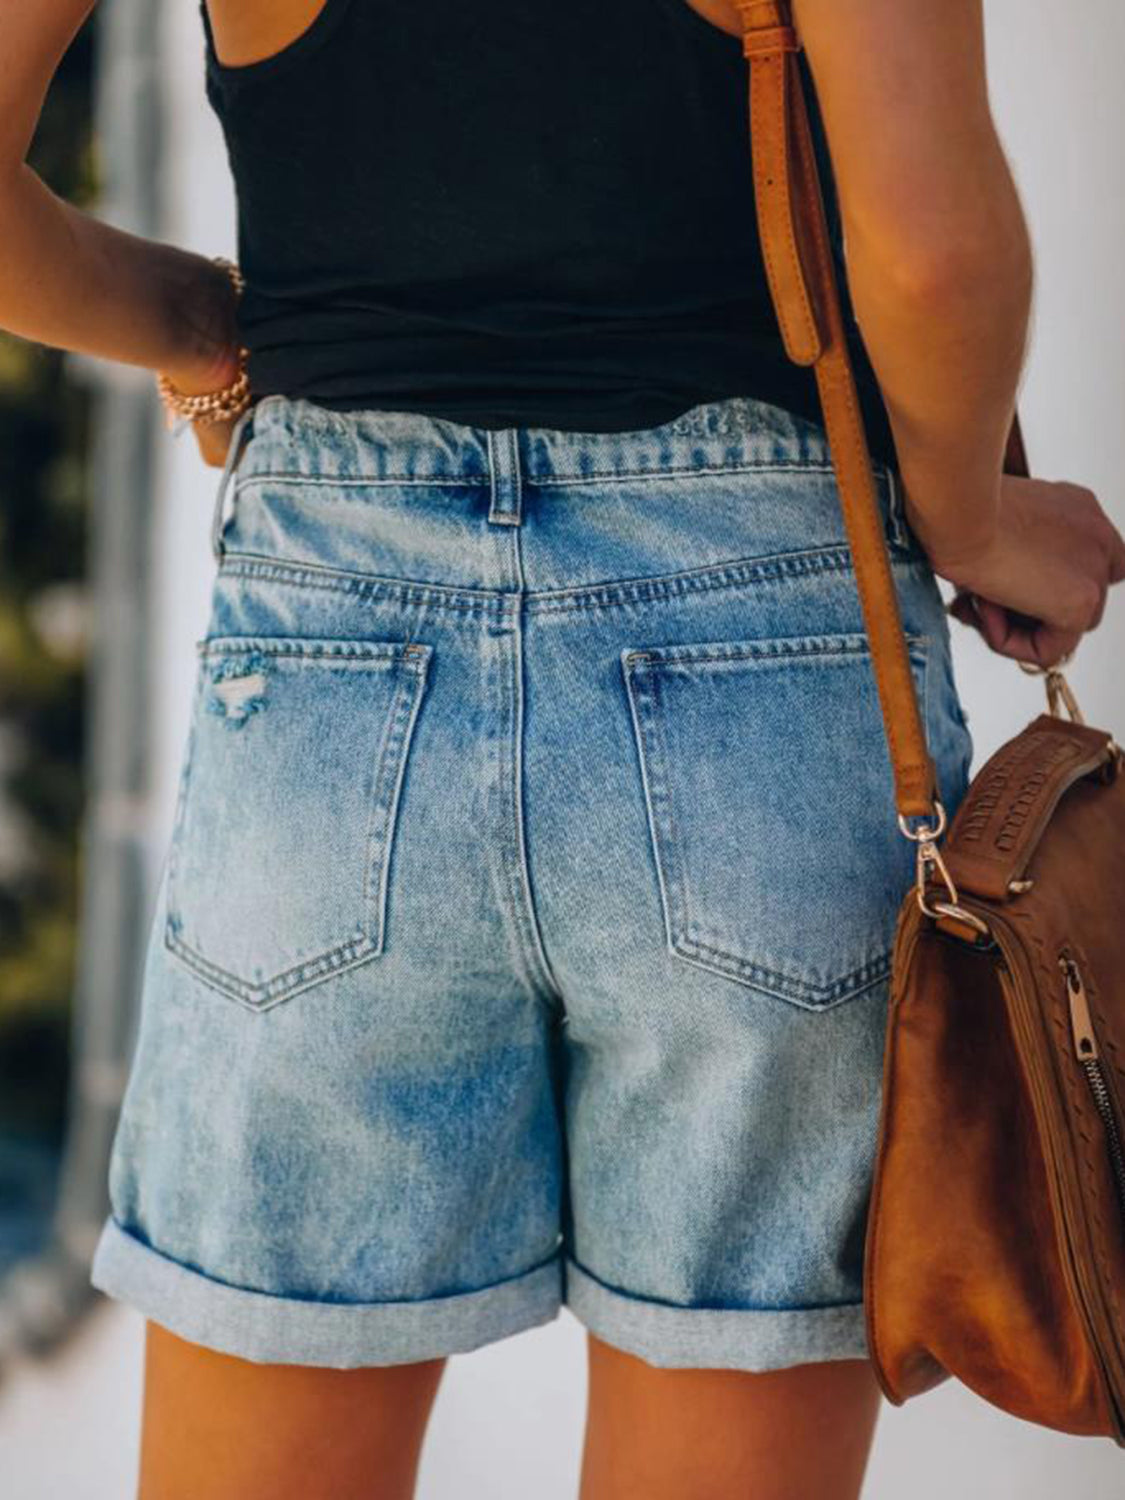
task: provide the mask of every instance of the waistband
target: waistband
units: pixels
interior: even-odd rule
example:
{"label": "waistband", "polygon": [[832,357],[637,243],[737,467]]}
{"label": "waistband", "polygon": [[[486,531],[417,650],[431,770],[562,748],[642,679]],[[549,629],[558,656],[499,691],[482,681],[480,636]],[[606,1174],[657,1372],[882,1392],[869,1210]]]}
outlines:
{"label": "waistband", "polygon": [[[418,412],[376,408],[334,409],[298,396],[272,392],[258,399],[236,422],[215,501],[212,547],[219,556],[226,490],[236,468],[240,483],[265,476],[360,485],[482,485],[490,488],[489,520],[520,524],[520,496],[525,486],[576,485],[603,481],[687,476],[744,471],[833,471],[825,430],[799,415],[753,397],[737,395],[695,405],[665,424],[621,431],[575,431],[528,426],[489,430]],[[909,545],[895,473],[883,462],[874,462],[876,484],[892,541]]]}
{"label": "waistband", "polygon": [[[251,443],[244,472],[266,472],[281,464],[286,474],[319,478],[489,482],[499,448],[518,460],[521,477],[529,483],[576,482],[639,474],[738,468],[832,467],[825,431],[798,415],[750,396],[733,396],[697,405],[658,426],[620,431],[572,431],[532,427],[485,429],[417,412],[364,408],[338,411],[301,397],[272,393],[261,397],[250,410]],[[886,478],[887,465],[876,463],[877,476]]]}

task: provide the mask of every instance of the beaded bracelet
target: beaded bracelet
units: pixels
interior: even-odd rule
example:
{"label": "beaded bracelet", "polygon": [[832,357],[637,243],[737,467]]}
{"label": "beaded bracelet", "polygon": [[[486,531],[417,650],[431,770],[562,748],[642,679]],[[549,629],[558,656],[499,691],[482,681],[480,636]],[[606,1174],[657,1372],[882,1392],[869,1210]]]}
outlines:
{"label": "beaded bracelet", "polygon": [[[189,394],[179,391],[162,371],[155,376],[158,390],[166,411],[166,425],[170,429],[174,428],[177,417],[193,424],[204,425],[235,418],[250,404],[251,396],[247,368],[248,350],[241,346],[238,351],[238,374],[229,385],[217,391]],[[246,283],[238,266],[226,257],[214,255],[212,262],[226,271],[240,296]]]}

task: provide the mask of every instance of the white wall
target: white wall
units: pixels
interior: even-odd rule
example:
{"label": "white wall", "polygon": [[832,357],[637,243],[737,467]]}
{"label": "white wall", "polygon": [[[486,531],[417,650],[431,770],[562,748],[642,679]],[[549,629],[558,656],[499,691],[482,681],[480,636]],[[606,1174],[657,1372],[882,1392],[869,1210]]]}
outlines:
{"label": "white wall", "polygon": [[[1020,403],[1032,471],[1042,477],[1069,480],[1092,486],[1120,529],[1125,530],[1125,286],[1121,273],[1121,247],[1125,240],[1125,97],[1120,82],[1125,59],[1125,9],[1118,0],[1088,0],[1068,10],[1021,0],[986,0],[990,70],[994,108],[1026,208],[1037,256],[1037,284],[1032,343]],[[986,650],[972,631],[956,628],[958,678],[970,717],[980,760],[1041,708],[1042,684]],[[1117,588],[1100,628],[1086,637],[1067,672],[1087,721],[1125,733],[1125,675],[1120,666],[1125,632],[1125,588]]]}
{"label": "white wall", "polygon": [[[1037,473],[1090,483],[1125,528],[1125,341],[1119,336],[1125,301],[1117,250],[1125,241],[1125,102],[1119,79],[1125,54],[1125,15],[1118,0],[1087,0],[1071,15],[1021,0],[988,0],[994,104],[1026,200],[1038,254],[1039,282],[1034,342],[1022,404],[1030,457]],[[430,1429],[420,1500],[573,1500],[584,1397],[583,1331],[567,1313],[557,1323],[453,1361]],[[964,1500],[1106,1500],[1125,1491],[1125,1457],[1111,1443],[1065,1438],[999,1414],[952,1382],[901,1409],[883,1408],[865,1500],[938,1500],[954,1493]],[[194,663],[190,642],[202,631],[212,564],[208,536],[217,471],[203,467],[187,434],[163,447],[164,479],[154,499],[162,521],[156,558],[162,603],[160,700],[153,707],[160,729],[160,767],[153,849],[160,852],[170,819],[175,771]],[[220,135],[201,95],[199,19],[192,4],[166,6],[173,138],[166,237],[210,254],[233,251],[233,212]],[[1011,664],[990,656],[971,633],[955,626],[959,679],[977,741],[978,761],[1040,709],[1041,687]],[[1118,664],[1125,619],[1124,587],[1097,632],[1084,643],[1070,677],[1089,720],[1125,731],[1125,677]],[[64,1483],[61,1455],[76,1452],[77,1395],[41,1418],[69,1435],[61,1446],[40,1437],[25,1466],[21,1500],[59,1494],[120,1500],[119,1465],[94,1462],[80,1484]],[[100,1323],[107,1349],[101,1381],[121,1370],[115,1428],[122,1441],[135,1441],[135,1424],[120,1417],[136,1407],[140,1321],[119,1309]]]}

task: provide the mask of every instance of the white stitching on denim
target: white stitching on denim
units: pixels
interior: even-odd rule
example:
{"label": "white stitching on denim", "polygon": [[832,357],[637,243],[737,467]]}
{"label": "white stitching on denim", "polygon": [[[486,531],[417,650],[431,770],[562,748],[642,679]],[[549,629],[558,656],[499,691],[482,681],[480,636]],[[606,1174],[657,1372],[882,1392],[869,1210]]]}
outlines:
{"label": "white stitching on denim", "polygon": [[[298,638],[214,637],[196,643],[202,657],[267,648],[277,655],[332,659],[337,666],[402,669],[402,676],[396,687],[376,775],[368,826],[363,899],[369,905],[371,876],[377,867],[379,874],[379,903],[375,929],[276,975],[262,985],[251,984],[210,961],[181,938],[174,898],[176,857],[188,794],[190,755],[186,758],[169,861],[168,904],[163,934],[165,946],[215,988],[256,1011],[264,1011],[311,987],[327,974],[339,972],[383,951],[382,909],[385,903],[390,850],[407,752],[426,683],[427,670],[434,648],[414,641],[406,645],[343,640],[303,641]],[[377,813],[383,806],[383,789],[389,758],[399,759],[390,807],[386,808],[378,838],[382,846],[377,866],[372,841]],[[191,743],[194,749],[194,717]]]}
{"label": "white stitching on denim", "polygon": [[[673,813],[671,797],[658,763],[669,761],[656,709],[655,679],[661,664],[784,660],[820,656],[870,657],[870,646],[864,633],[792,638],[776,637],[747,642],[632,648],[621,652],[644,788],[653,856],[659,885],[668,947],[673,954],[800,1007],[820,1012],[856,997],[885,979],[891,970],[893,942],[879,956],[869,959],[823,986],[772,969],[691,936],[692,924],[687,900],[686,859]],[[916,631],[905,631],[912,665],[919,670],[923,699],[929,688],[929,637]],[[678,855],[680,869],[669,868],[669,849]],[[657,805],[662,803],[667,810],[663,820]],[[640,680],[647,674],[648,686]]]}

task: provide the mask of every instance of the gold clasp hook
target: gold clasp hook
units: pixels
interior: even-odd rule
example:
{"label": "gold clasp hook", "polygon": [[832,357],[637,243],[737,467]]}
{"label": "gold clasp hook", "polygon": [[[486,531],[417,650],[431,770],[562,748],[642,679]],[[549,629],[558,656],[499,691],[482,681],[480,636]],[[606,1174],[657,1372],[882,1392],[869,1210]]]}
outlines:
{"label": "gold clasp hook", "polygon": [[[1059,707],[1061,702],[1071,722],[1081,725],[1086,723],[1071,689],[1059,668],[1072,659],[1073,652],[1068,652],[1049,668],[1020,661],[1016,664],[1030,675],[1044,675],[1049,711],[1052,716],[1062,718]],[[1105,775],[1111,779],[1125,767],[1125,752],[1111,736],[1108,743],[1108,762]]]}
{"label": "gold clasp hook", "polygon": [[1074,695],[1061,670],[1073,657],[1073,652],[1068,652],[1051,666],[1016,661],[1021,670],[1030,675],[1044,676],[1049,712],[1054,717],[1065,717],[1060,711],[1060,704],[1065,708],[1067,717],[1074,723],[1084,724],[1085,720],[1080,710]]}
{"label": "gold clasp hook", "polygon": [[[898,824],[903,836],[916,844],[916,895],[920,909],[928,917],[948,916],[965,923],[990,940],[992,933],[984,921],[961,906],[958,891],[936,842],[946,829],[947,815],[941,800],[934,798],[934,819],[913,828],[901,813],[898,817]],[[949,901],[937,901],[930,904],[927,899],[928,883],[936,870],[949,896]]]}

